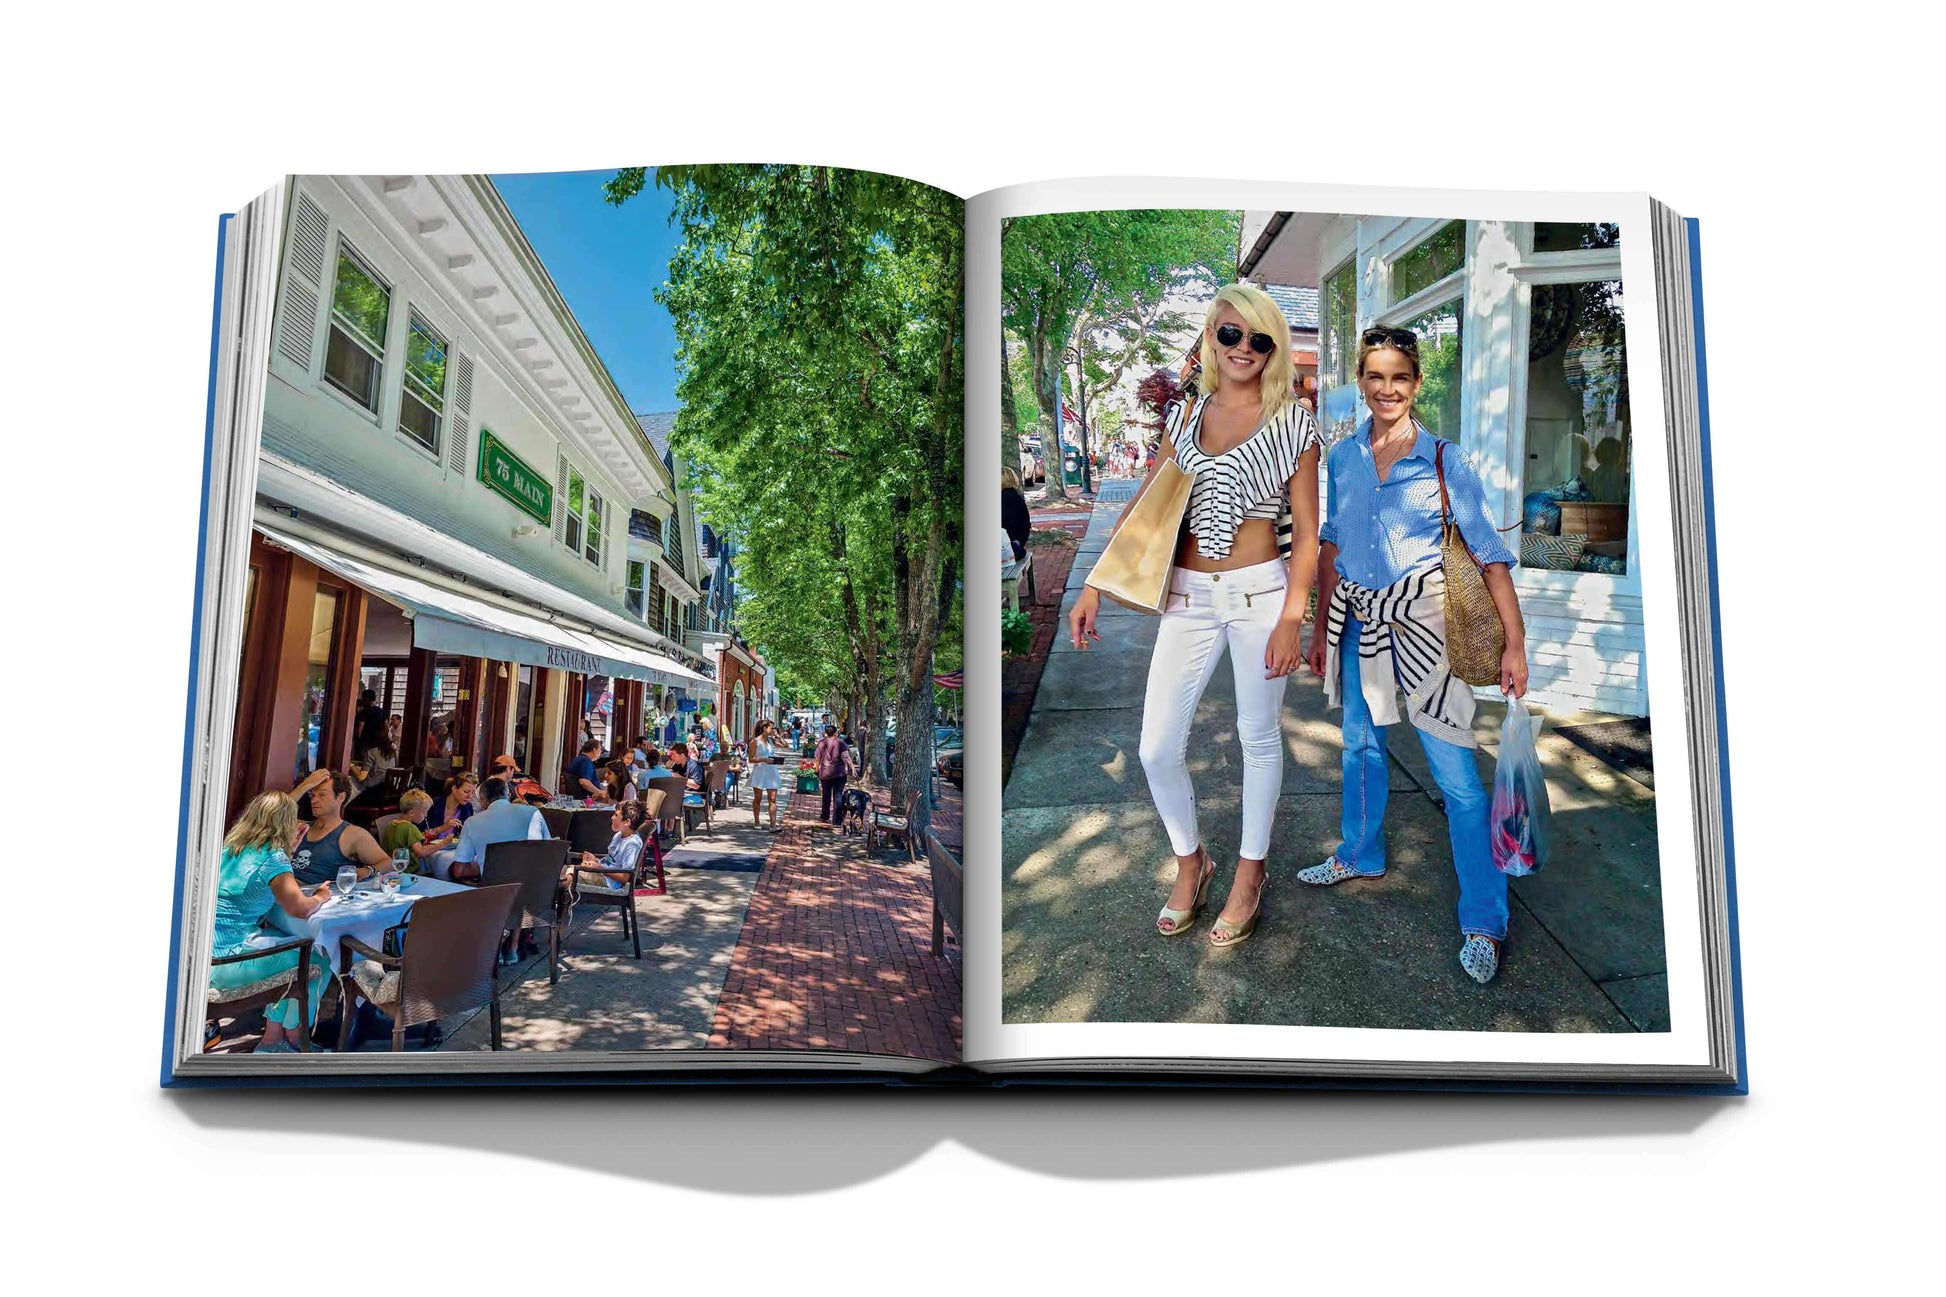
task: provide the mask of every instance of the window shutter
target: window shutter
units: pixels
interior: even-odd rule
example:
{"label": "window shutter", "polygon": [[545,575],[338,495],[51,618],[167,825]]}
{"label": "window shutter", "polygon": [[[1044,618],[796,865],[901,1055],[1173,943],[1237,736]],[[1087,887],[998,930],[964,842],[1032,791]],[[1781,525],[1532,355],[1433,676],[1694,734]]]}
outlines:
{"label": "window shutter", "polygon": [[467,472],[470,434],[470,405],[473,374],[473,361],[468,354],[455,352],[454,409],[449,424],[448,466],[452,472],[463,475]]}
{"label": "window shutter", "polygon": [[565,525],[568,496],[568,475],[567,462],[564,455],[557,452],[557,479],[553,513],[553,536],[556,543],[565,543]]}
{"label": "window shutter", "polygon": [[326,250],[328,246],[328,223],[323,209],[300,190],[291,217],[291,236],[286,265],[285,292],[280,314],[278,350],[288,361],[311,372],[316,328],[326,267]]}

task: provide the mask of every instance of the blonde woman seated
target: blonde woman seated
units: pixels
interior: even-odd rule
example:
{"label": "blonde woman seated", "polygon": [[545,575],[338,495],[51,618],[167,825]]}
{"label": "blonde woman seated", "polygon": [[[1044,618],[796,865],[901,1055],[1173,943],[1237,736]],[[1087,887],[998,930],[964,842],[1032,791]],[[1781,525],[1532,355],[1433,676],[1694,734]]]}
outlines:
{"label": "blonde woman seated", "polygon": [[[331,897],[331,883],[324,882],[307,898],[294,875],[291,853],[303,831],[295,799],[287,792],[271,791],[254,798],[224,840],[219,869],[212,956],[219,958],[290,940],[284,933],[265,934],[264,923],[278,908],[293,920],[306,920]],[[297,968],[301,952],[294,950],[274,956],[211,967],[211,985],[219,989],[235,989]],[[275,1002],[266,1009],[264,1033],[255,1053],[298,1053],[291,1037],[299,1025],[299,1005],[293,998]],[[315,1025],[319,999],[331,973],[329,961],[313,952],[307,981],[308,1021]]]}

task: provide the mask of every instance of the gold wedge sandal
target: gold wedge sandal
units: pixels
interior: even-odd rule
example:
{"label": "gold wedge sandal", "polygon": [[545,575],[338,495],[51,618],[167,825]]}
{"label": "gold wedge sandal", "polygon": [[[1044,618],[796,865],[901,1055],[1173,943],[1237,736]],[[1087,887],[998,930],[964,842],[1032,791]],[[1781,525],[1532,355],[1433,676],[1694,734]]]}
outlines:
{"label": "gold wedge sandal", "polygon": [[[1156,930],[1159,936],[1170,937],[1181,935],[1190,929],[1203,906],[1215,871],[1213,860],[1209,857],[1206,847],[1198,849],[1202,862],[1202,875],[1191,907],[1185,911],[1163,906],[1156,919]],[[1164,928],[1165,921],[1172,925]]]}
{"label": "gold wedge sandal", "polygon": [[1208,940],[1213,948],[1225,949],[1240,944],[1253,934],[1260,918],[1262,894],[1268,880],[1267,876],[1258,892],[1256,903],[1248,919],[1240,924],[1233,924],[1219,916],[1212,924]]}

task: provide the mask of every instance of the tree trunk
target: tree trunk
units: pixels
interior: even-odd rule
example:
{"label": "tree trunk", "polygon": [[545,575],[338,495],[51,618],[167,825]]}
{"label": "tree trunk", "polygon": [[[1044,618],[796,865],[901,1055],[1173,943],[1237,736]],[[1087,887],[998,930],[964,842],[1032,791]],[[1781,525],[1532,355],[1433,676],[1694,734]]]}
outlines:
{"label": "tree trunk", "polygon": [[1021,458],[1015,401],[1012,386],[1006,335],[1003,329],[1001,344],[1001,445],[1002,467],[1018,469]]}
{"label": "tree trunk", "polygon": [[921,841],[930,821],[930,804],[926,795],[934,720],[933,655],[939,631],[947,529],[945,520],[935,517],[925,534],[923,548],[916,556],[909,550],[908,530],[902,517],[895,532],[893,559],[897,597],[896,636],[897,675],[893,699],[898,731],[890,780],[894,813],[901,812],[910,793],[919,792],[910,827],[916,841]]}

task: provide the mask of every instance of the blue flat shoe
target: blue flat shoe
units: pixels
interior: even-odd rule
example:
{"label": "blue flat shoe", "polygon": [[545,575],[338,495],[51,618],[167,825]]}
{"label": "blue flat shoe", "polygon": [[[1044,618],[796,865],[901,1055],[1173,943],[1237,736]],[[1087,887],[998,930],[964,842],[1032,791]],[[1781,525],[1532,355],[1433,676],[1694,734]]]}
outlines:
{"label": "blue flat shoe", "polygon": [[1493,939],[1477,934],[1469,934],[1459,953],[1459,961],[1464,971],[1478,984],[1485,985],[1496,976],[1498,964],[1498,944]]}

